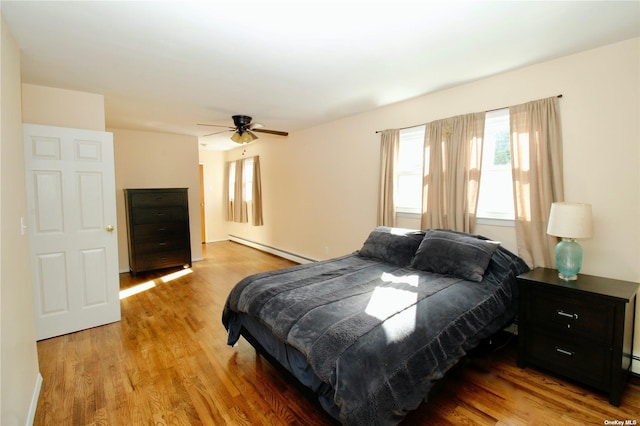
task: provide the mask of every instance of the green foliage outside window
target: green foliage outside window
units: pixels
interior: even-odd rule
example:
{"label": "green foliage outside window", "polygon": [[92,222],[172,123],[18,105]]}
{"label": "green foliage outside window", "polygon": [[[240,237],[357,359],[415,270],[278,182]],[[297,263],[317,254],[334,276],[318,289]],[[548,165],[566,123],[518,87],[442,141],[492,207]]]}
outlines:
{"label": "green foliage outside window", "polygon": [[494,165],[510,165],[511,161],[510,156],[509,132],[500,132],[495,135]]}

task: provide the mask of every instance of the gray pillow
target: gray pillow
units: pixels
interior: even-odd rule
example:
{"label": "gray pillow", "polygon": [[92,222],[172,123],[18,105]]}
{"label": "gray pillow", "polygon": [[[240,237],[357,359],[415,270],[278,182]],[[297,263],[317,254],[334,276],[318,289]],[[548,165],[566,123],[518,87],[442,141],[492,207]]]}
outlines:
{"label": "gray pillow", "polygon": [[379,226],[372,231],[358,254],[364,257],[376,259],[385,262],[404,267],[408,266],[411,261],[425,234],[424,231]]}
{"label": "gray pillow", "polygon": [[482,281],[484,274],[493,254],[498,247],[500,243],[480,239],[471,235],[448,231],[428,230],[410,264],[413,268],[461,278],[466,280],[478,282]]}

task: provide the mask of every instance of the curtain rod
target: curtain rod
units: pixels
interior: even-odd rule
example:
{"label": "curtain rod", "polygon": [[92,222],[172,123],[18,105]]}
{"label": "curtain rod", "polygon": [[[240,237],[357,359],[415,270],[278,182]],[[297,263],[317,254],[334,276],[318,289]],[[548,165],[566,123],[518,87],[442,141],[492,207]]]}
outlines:
{"label": "curtain rod", "polygon": [[[402,130],[423,125],[425,125],[428,123],[423,123],[421,124],[420,124],[409,126],[399,128],[396,130]],[[497,108],[485,111],[486,112],[490,112],[499,110],[504,109],[509,107],[503,107],[501,108]],[[559,98],[562,98],[564,94],[560,94],[555,97]],[[375,133],[380,133],[384,130],[377,130],[379,131],[375,131]]]}

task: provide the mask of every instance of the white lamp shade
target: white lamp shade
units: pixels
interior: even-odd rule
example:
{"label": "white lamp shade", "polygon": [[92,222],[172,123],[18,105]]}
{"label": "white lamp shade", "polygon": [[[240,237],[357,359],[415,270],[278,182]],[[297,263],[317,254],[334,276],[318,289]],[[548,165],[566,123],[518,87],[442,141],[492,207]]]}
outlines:
{"label": "white lamp shade", "polygon": [[592,209],[590,204],[565,202],[552,203],[547,230],[547,234],[564,238],[574,239],[589,238],[593,236],[593,230]]}

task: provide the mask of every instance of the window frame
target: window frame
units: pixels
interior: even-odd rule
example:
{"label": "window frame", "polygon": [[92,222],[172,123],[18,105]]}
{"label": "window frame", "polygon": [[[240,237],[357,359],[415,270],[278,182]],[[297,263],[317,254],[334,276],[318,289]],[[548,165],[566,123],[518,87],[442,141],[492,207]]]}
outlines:
{"label": "window frame", "polygon": [[[420,217],[422,208],[422,186],[424,166],[424,140],[426,125],[420,125],[400,130],[399,140],[398,157],[396,160],[396,169],[394,173],[395,187],[394,206],[397,215],[411,218]],[[416,205],[398,205],[400,189],[400,177],[415,177],[419,182],[419,196],[415,196]],[[407,154],[407,158],[415,157],[420,158],[420,167],[406,167],[405,169],[401,163],[405,156],[402,152],[406,150],[408,144],[416,144],[410,152],[414,154]]]}
{"label": "window frame", "polygon": [[[394,173],[395,188],[394,207],[396,211],[396,218],[419,219],[421,215],[423,190],[419,192],[420,203],[416,206],[398,205],[398,198],[401,176],[418,176],[420,181],[420,188],[422,188],[422,182],[424,171],[424,141],[426,125],[420,125],[400,130],[399,152]],[[490,140],[487,145],[487,127],[491,133],[496,124],[502,120],[502,125],[506,122],[508,134],[510,138],[509,109],[505,108],[487,112],[485,118],[485,134],[483,146],[483,162],[482,175],[488,170],[492,173],[496,168],[485,168],[485,159],[488,155],[488,148],[492,151],[490,155],[495,156],[495,140]],[[476,215],[476,224],[509,227],[515,227],[515,212],[492,212],[477,210]],[[408,140],[415,143],[418,138],[420,139],[420,152],[412,154],[420,159],[421,165],[419,172],[404,169],[400,164],[403,146]],[[510,180],[511,201],[513,205],[513,182],[511,161],[501,167],[503,172],[509,171]],[[483,188],[481,175],[480,189],[478,203],[479,208]]]}
{"label": "window frame", "polygon": [[[476,213],[476,223],[497,226],[515,226],[515,212],[513,194],[513,175],[512,164],[509,156],[509,163],[502,165],[497,165],[490,161],[495,158],[496,152],[496,142],[495,135],[500,131],[506,130],[508,139],[510,136],[509,113],[509,108],[505,108],[487,112],[485,116],[485,133],[483,143],[483,160],[481,178],[479,185],[478,202],[478,209]],[[482,210],[482,202],[483,192],[488,190],[486,186],[488,173],[501,173],[505,175],[509,174],[509,180],[502,183],[511,195],[511,209],[505,210],[490,211],[486,209]]]}

